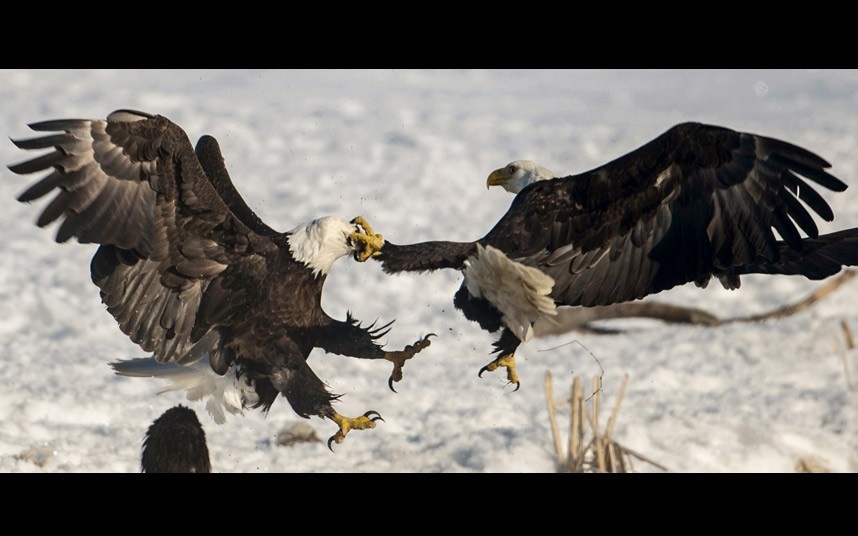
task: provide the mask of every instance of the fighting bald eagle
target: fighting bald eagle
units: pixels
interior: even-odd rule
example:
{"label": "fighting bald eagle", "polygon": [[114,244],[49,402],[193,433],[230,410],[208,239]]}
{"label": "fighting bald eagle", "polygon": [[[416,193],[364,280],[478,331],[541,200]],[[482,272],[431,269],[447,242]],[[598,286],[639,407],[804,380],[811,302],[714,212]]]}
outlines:
{"label": "fighting bald eagle", "polygon": [[336,260],[351,253],[363,262],[382,242],[360,216],[350,223],[335,217],[319,218],[281,234],[267,225],[250,209],[232,184],[215,138],[202,136],[194,149],[184,131],[165,117],[120,109],[103,120],[53,120],[28,125],[34,130],[56,133],[12,142],[22,149],[54,149],[48,153],[9,167],[18,175],[50,170],[49,174],[17,197],[27,203],[58,189],[58,193],[36,221],[42,227],[64,216],[55,239],[61,243],[75,236],[80,243],[100,243],[90,265],[92,281],[101,289],[101,299],[127,336],[155,358],[149,366],[135,360],[114,364],[118,372],[130,375],[170,376],[175,365],[189,365],[207,356],[210,368],[235,388],[207,394],[233,397],[219,403],[234,412],[247,407],[270,409],[278,394],[283,395],[297,414],[332,419],[340,429],[330,440],[340,443],[350,429],[372,429],[380,415],[371,411],[353,419],[335,412],[330,403],[336,399],[305,362],[314,346],[340,355],[392,361],[395,368],[388,385],[400,379],[403,362],[430,344],[426,337],[400,351],[385,351],[376,341],[388,328],[363,328],[350,314],[344,322],[329,317],[321,308],[321,294],[327,274]]}
{"label": "fighting bald eagle", "polygon": [[[598,306],[633,300],[692,281],[703,287],[714,274],[726,288],[738,288],[740,275],[754,273],[799,275],[820,280],[858,262],[858,228],[820,236],[815,222],[799,199],[827,222],[834,218],[828,203],[808,184],[807,179],[833,191],[845,191],[846,184],[823,170],[831,164],[807,150],[782,141],[705,124],[687,123],[675,126],[638,149],[600,167],[581,174],[562,177],[530,161],[516,161],[489,174],[487,186],[499,185],[516,195],[508,211],[482,239],[466,243],[438,241],[401,246],[386,241],[377,257],[386,273],[454,268],[463,271],[465,280],[453,299],[456,307],[490,333],[503,329],[494,346],[499,357],[481,369],[479,374],[506,366],[508,381],[520,386],[513,357],[518,346],[532,334],[532,326],[539,318],[556,314],[556,306]],[[802,239],[798,227],[809,237]]]}

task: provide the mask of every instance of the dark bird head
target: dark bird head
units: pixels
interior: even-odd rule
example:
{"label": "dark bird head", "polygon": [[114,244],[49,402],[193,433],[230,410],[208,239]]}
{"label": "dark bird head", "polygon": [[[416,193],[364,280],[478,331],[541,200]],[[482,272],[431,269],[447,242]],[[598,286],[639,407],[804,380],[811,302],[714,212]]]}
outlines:
{"label": "dark bird head", "polygon": [[211,473],[209,454],[203,429],[194,411],[180,404],[169,409],[154,421],[144,437],[141,460],[142,472],[151,473]]}
{"label": "dark bird head", "polygon": [[553,179],[558,177],[554,172],[534,162],[526,160],[518,160],[510,163],[502,168],[495,170],[488,176],[487,183],[487,188],[494,186],[501,186],[506,190],[512,193],[517,194],[526,187],[531,184],[539,181]]}

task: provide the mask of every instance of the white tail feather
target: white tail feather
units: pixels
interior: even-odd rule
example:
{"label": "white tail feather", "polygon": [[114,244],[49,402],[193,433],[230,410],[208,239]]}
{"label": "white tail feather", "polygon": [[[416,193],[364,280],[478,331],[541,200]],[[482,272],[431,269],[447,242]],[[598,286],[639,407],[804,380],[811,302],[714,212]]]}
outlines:
{"label": "white tail feather", "polygon": [[492,303],[502,314],[502,322],[522,341],[528,340],[533,334],[532,324],[544,315],[557,315],[555,302],[550,296],[555,280],[538,269],[509,259],[503,252],[490,246],[484,247],[477,245],[477,254],[466,261],[464,273],[468,290],[473,296],[482,297]]}
{"label": "white tail feather", "polygon": [[111,364],[118,375],[133,377],[151,377],[166,380],[170,385],[158,393],[184,390],[188,400],[197,401],[207,398],[205,403],[207,411],[216,423],[223,424],[226,419],[226,412],[233,414],[243,414],[243,410],[255,404],[259,400],[253,382],[242,375],[235,365],[231,365],[224,376],[220,376],[211,369],[206,358],[198,360],[186,366],[170,363],[160,363],[151,357],[117,361]]}

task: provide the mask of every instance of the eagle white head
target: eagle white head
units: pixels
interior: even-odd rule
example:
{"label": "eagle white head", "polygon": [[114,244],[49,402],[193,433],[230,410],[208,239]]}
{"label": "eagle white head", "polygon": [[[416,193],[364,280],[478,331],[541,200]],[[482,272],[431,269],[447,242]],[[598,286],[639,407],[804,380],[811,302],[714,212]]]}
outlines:
{"label": "eagle white head", "polygon": [[501,186],[506,190],[516,195],[527,186],[535,182],[557,178],[559,176],[550,170],[534,162],[527,160],[518,160],[510,163],[502,168],[495,170],[488,176],[487,183],[487,188],[494,186]]}
{"label": "eagle white head", "polygon": [[302,224],[291,230],[288,240],[291,254],[297,260],[313,270],[315,276],[328,274],[335,261],[344,256],[354,253],[355,247],[350,238],[350,234],[360,231],[359,226],[332,215]]}

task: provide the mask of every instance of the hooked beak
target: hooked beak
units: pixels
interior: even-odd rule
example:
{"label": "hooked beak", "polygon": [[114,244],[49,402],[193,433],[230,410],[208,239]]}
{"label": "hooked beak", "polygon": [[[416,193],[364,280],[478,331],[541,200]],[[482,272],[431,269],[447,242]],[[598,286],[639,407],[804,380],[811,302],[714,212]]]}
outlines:
{"label": "hooked beak", "polygon": [[492,186],[502,186],[508,181],[510,177],[506,172],[506,168],[502,168],[494,170],[488,177],[486,184],[488,189]]}

